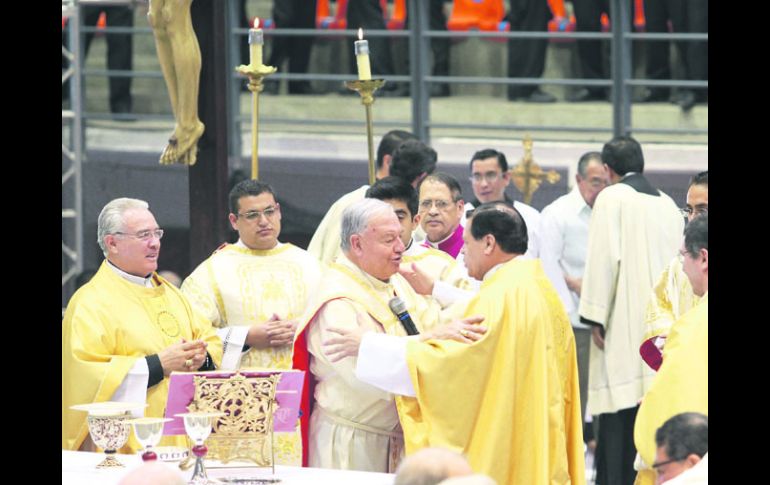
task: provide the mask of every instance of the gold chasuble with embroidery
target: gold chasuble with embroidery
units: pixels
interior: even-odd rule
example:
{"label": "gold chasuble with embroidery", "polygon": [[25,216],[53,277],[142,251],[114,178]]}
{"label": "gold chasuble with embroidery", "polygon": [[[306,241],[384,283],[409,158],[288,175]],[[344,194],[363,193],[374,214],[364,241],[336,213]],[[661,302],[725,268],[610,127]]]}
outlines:
{"label": "gold chasuble with embroidery", "polygon": [[[191,340],[201,339],[208,343],[207,351],[216,364],[221,364],[222,343],[209,322],[201,315],[193,310],[186,298],[172,285],[154,273],[152,277],[155,288],[143,287],[125,280],[115,273],[105,260],[96,275],[74,294],[67,307],[62,324],[62,449],[77,450],[88,435],[87,413],[70,409],[71,405],[109,401],[137,360],[158,353],[182,339]],[[163,417],[166,405],[169,379],[165,377],[161,382],[147,389],[147,406],[143,415],[150,417]],[[160,445],[186,446],[185,436],[163,436]],[[141,449],[132,432],[128,444],[118,452],[131,453]]]}
{"label": "gold chasuble with embroidery", "polygon": [[668,335],[673,323],[697,304],[700,298],[694,294],[690,281],[684,271],[679,257],[675,257],[664,270],[654,288],[653,293],[647,306],[644,321],[646,329],[643,342],[640,347],[640,352],[646,363],[655,370],[659,369],[662,359],[662,354],[655,344],[656,338],[663,335]]}
{"label": "gold chasuble with embroidery", "polygon": [[[275,313],[283,320],[300,319],[318,286],[321,271],[318,261],[305,251],[291,244],[282,244],[270,250],[255,250],[228,244],[220,248],[197,268],[183,283],[182,291],[197,308],[218,328],[226,328],[230,326],[250,326],[264,324]],[[281,348],[251,349],[241,359],[240,368],[259,368],[292,369],[292,348],[287,346]]]}
{"label": "gold chasuble with embroidery", "polygon": [[[305,251],[291,244],[282,244],[270,250],[258,250],[227,244],[220,248],[197,268],[183,283],[182,291],[199,310],[218,328],[263,325],[275,313],[283,320],[300,319],[319,285],[320,265],[317,260]],[[260,349],[252,348],[240,359],[240,368],[292,369],[292,346]],[[298,425],[294,433],[276,433],[274,447],[276,464],[298,466],[302,465],[302,446],[300,429]]]}
{"label": "gold chasuble with embroidery", "polygon": [[[656,453],[655,433],[664,422],[677,414],[688,412],[697,412],[708,416],[708,294],[705,294],[697,305],[674,323],[664,348],[663,362],[648,392],[644,395],[635,421],[634,432],[634,439],[637,450],[647,468],[654,462]],[[654,484],[656,479],[654,470],[640,470],[636,484]]]}
{"label": "gold chasuble with embroidery", "polygon": [[480,291],[469,303],[465,316],[484,315],[488,332],[478,341],[469,345],[452,341],[408,342],[407,360],[416,397],[397,397],[397,403],[404,433],[407,455],[428,446],[444,447],[466,454],[474,471],[491,475],[500,485],[567,484],[584,484],[585,480],[581,417],[575,342],[570,323],[558,295],[542,269],[539,261],[516,258],[503,265],[482,283]]}
{"label": "gold chasuble with embroidery", "polygon": [[402,336],[407,334],[388,306],[388,301],[396,295],[403,300],[418,329],[422,331],[432,327],[439,320],[439,309],[435,302],[429,303],[414,291],[404,278],[395,273],[387,283],[374,278],[356,266],[343,254],[324,271],[318,295],[298,332],[298,341],[305,337],[310,355],[310,366],[315,384],[313,396],[315,400],[309,425],[309,466],[314,467],[383,472],[393,472],[403,449],[403,440],[393,395],[357,380],[354,372],[357,360],[350,358],[334,363],[329,362],[322,350],[322,342],[335,335],[326,329],[330,327],[349,328],[363,326],[368,330]]}

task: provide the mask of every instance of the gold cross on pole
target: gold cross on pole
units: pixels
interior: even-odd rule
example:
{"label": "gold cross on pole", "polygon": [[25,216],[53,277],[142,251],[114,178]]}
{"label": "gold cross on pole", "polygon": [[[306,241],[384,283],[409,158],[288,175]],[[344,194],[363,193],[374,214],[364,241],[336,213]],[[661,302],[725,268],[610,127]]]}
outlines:
{"label": "gold cross on pole", "polygon": [[535,163],[532,156],[532,150],[533,142],[530,135],[526,134],[522,142],[525,150],[524,156],[520,162],[509,170],[513,183],[519,191],[523,194],[525,203],[530,204],[534,192],[537,191],[543,180],[547,180],[551,185],[557,183],[561,178],[560,174],[553,170],[546,172],[542,170],[540,166]]}

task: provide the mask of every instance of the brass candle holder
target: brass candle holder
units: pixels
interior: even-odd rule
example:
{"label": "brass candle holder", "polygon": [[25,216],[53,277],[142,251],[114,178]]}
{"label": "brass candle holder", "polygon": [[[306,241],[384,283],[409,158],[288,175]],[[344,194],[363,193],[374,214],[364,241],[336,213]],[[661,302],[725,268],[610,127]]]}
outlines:
{"label": "brass candle holder", "polygon": [[252,94],[252,122],[251,126],[252,144],[252,164],[251,179],[258,180],[258,136],[259,114],[259,94],[264,90],[263,80],[265,77],[276,72],[278,68],[271,66],[267,66],[263,64],[255,65],[250,64],[248,65],[241,65],[236,68],[237,72],[249,77],[248,89]]}
{"label": "brass candle holder", "polygon": [[361,97],[361,102],[365,107],[368,149],[369,167],[369,184],[372,185],[375,181],[375,165],[373,136],[372,113],[372,105],[374,102],[374,92],[383,86],[387,82],[383,79],[372,79],[366,80],[345,81],[345,86],[349,89],[358,92]]}

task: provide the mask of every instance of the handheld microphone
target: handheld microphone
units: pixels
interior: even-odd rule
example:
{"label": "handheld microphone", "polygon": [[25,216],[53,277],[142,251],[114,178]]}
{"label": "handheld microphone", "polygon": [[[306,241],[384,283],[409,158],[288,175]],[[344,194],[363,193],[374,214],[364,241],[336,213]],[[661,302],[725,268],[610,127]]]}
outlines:
{"label": "handheld microphone", "polygon": [[390,309],[398,318],[408,335],[417,335],[419,333],[406,308],[404,301],[398,297],[393,297],[388,304]]}

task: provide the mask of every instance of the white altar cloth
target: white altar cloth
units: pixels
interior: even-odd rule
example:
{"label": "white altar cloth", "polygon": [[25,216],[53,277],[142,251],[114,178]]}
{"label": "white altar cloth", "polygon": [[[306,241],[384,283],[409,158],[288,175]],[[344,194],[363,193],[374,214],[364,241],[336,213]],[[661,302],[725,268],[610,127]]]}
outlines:
{"label": "white altar cloth", "polygon": [[[142,464],[140,455],[116,455],[117,459],[124,464],[126,468],[108,469],[96,469],[95,466],[104,459],[104,453],[80,452],[62,450],[62,485],[116,485],[128,473]],[[326,484],[343,485],[392,485],[395,475],[391,474],[314,468],[304,468],[276,465],[274,474],[282,480],[279,485],[322,485]],[[209,478],[234,477],[243,478],[265,478],[271,476],[271,468],[210,468],[207,471]],[[182,471],[182,475],[188,480],[192,474],[192,467],[186,471]],[[165,464],[178,470],[178,462],[170,462]]]}

